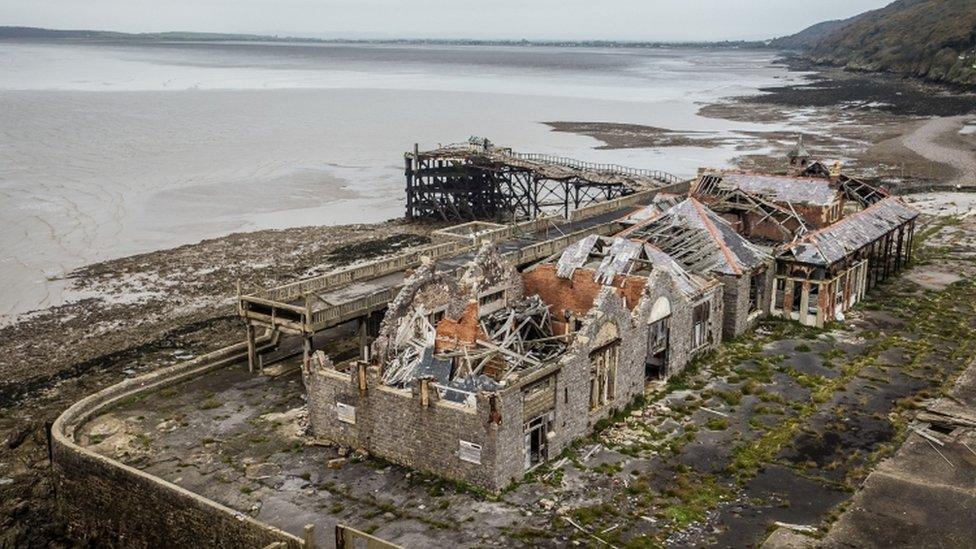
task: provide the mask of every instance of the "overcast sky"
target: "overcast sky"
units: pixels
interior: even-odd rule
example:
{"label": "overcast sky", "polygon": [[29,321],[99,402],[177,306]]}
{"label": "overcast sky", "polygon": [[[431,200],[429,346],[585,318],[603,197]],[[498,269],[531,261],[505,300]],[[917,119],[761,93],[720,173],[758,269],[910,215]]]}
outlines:
{"label": "overcast sky", "polygon": [[324,37],[411,37],[537,39],[697,40],[758,39],[790,34],[819,21],[847,17],[888,4],[888,0],[483,0],[23,0],[0,0],[0,25],[149,32],[166,30],[287,34]]}

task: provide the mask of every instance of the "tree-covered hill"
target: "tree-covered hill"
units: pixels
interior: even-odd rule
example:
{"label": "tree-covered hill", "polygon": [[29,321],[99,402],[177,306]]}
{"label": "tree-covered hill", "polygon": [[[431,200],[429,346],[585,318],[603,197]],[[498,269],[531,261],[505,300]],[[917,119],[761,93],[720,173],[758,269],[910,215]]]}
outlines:
{"label": "tree-covered hill", "polygon": [[964,85],[969,87],[976,86],[976,0],[898,0],[883,8],[865,13],[846,20],[821,23],[794,35],[774,40],[772,46],[802,48],[808,57],[817,62],[839,65],[858,70],[882,71],[914,76],[936,81]]}

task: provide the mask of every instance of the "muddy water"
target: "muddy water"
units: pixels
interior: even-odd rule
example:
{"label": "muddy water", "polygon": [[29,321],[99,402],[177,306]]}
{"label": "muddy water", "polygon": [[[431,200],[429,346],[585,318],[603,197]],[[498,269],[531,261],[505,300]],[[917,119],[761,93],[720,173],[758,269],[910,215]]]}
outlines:
{"label": "muddy water", "polygon": [[723,132],[769,127],[698,117],[698,103],[755,92],[760,87],[798,77],[772,64],[773,52],[665,50],[225,44],[60,44],[0,42],[0,280],[0,318],[64,301],[66,283],[55,279],[89,262],[193,242],[238,231],[306,225],[377,221],[401,215],[402,152],[418,142],[425,146],[463,140],[475,133],[521,149],[693,174],[700,164],[723,165],[737,153],[732,147],[594,151],[595,139],[551,132],[542,122],[556,120],[610,121]]}

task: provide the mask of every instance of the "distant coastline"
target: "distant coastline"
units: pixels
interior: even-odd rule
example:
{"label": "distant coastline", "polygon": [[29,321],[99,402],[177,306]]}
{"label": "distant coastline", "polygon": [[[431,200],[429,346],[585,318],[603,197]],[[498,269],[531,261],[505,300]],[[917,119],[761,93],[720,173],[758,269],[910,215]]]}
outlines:
{"label": "distant coastline", "polygon": [[569,47],[640,48],[672,48],[676,47],[752,49],[769,47],[770,41],[687,41],[675,42],[653,41],[583,40],[442,39],[423,38],[358,39],[342,38],[333,39],[271,35],[170,31],[155,33],[128,33],[113,31],[76,29],[53,29],[30,27],[0,26],[0,40],[12,40],[21,39],[106,42],[121,41],[160,42],[254,42],[344,44],[442,45],[461,46]]}

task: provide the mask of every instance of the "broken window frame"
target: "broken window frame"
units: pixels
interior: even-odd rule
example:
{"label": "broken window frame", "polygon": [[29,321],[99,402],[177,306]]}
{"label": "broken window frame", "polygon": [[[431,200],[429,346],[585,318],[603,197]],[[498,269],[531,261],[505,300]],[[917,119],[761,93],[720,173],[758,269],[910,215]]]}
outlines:
{"label": "broken window frame", "polygon": [[821,288],[820,289],[821,284],[811,280],[808,286],[807,301],[807,315],[817,316],[820,309],[819,297]]}
{"label": "broken window frame", "polygon": [[[524,466],[526,471],[533,469],[544,463],[548,459],[549,441],[550,436],[554,431],[555,418],[554,411],[550,410],[531,418],[523,423],[523,438]],[[541,438],[539,442],[539,452],[534,455],[531,451],[532,436],[536,431]]]}
{"label": "broken window frame", "polygon": [[500,301],[504,301],[505,293],[505,289],[501,289],[491,292],[489,292],[480,296],[478,301],[479,307],[483,307],[494,304]]}
{"label": "broken window frame", "polygon": [[750,314],[758,312],[762,309],[762,300],[765,289],[765,270],[751,275],[749,281],[749,296],[747,312]]}
{"label": "broken window frame", "polygon": [[431,325],[436,328],[438,323],[445,318],[446,314],[446,306],[431,313],[428,317],[428,319]]}
{"label": "broken window frame", "polygon": [[711,299],[706,299],[694,305],[692,312],[692,349],[697,350],[711,343],[712,341],[711,316]]}
{"label": "broken window frame", "polygon": [[801,306],[803,291],[803,282],[799,279],[789,279],[789,282],[792,282],[792,286],[793,292],[790,312],[798,315],[801,311]]}
{"label": "broken window frame", "polygon": [[614,400],[619,355],[620,339],[618,338],[590,352],[589,356],[591,366],[590,389],[590,401],[589,410],[594,411],[602,408]]}

